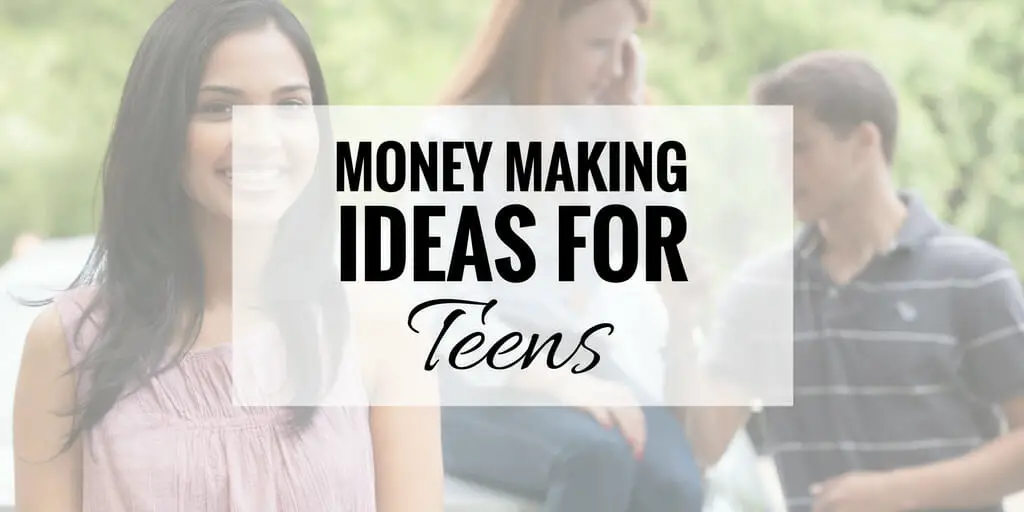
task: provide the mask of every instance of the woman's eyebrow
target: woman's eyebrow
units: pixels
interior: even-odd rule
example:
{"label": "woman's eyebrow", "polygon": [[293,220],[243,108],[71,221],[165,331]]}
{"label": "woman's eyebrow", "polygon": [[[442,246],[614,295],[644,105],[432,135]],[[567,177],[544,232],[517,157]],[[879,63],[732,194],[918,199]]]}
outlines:
{"label": "woman's eyebrow", "polygon": [[203,85],[200,89],[201,92],[205,91],[212,92],[217,92],[226,94],[231,95],[239,96],[243,95],[243,91],[240,89],[232,87],[220,85]]}
{"label": "woman's eyebrow", "polygon": [[[205,91],[210,92],[217,92],[230,95],[240,96],[244,95],[244,90],[234,87],[212,84],[207,85],[203,85],[200,89],[201,92]],[[278,87],[275,91],[276,94],[281,94],[299,91],[307,91],[312,90],[308,84],[296,83],[298,84],[291,84]]]}
{"label": "woman's eyebrow", "polygon": [[286,93],[301,91],[310,91],[311,89],[308,84],[291,84],[293,85],[288,85],[277,88],[275,92],[279,94]]}

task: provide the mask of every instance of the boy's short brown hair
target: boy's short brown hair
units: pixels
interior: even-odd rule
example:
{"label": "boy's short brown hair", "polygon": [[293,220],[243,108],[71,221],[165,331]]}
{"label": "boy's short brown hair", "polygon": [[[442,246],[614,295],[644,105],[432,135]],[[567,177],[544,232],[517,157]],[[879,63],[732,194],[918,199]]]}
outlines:
{"label": "boy's short brown hair", "polygon": [[883,73],[866,57],[853,52],[828,50],[804,54],[757,78],[752,86],[751,101],[760,105],[786,105],[810,109],[818,120],[827,125],[838,135],[845,135],[861,124],[867,122],[874,124],[880,133],[883,153],[887,163],[891,164],[894,157],[899,118],[896,94]]}

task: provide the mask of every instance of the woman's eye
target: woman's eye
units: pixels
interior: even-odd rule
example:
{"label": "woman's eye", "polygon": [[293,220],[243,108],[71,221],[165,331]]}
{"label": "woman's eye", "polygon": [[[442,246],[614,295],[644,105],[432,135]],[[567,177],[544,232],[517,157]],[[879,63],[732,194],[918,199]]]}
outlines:
{"label": "woman's eye", "polygon": [[602,50],[607,49],[613,47],[614,43],[613,39],[603,38],[598,38],[590,40],[590,46],[595,49]]}
{"label": "woman's eye", "polygon": [[222,102],[206,102],[208,103],[201,104],[198,110],[200,114],[208,115],[225,116],[231,114],[232,105],[230,103]]}
{"label": "woman's eye", "polygon": [[297,98],[293,98],[280,101],[277,105],[279,110],[279,115],[290,117],[304,117],[310,113],[312,109],[309,103],[303,99]]}

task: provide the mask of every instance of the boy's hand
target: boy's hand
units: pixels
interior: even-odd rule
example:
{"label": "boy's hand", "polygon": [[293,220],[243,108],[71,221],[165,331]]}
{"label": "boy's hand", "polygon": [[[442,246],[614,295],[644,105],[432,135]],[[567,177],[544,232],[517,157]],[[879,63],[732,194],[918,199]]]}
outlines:
{"label": "boy's hand", "polygon": [[903,512],[909,510],[905,505],[905,499],[901,494],[902,489],[891,474],[882,472],[854,472],[845,474],[812,487],[811,492],[814,500],[813,512]]}

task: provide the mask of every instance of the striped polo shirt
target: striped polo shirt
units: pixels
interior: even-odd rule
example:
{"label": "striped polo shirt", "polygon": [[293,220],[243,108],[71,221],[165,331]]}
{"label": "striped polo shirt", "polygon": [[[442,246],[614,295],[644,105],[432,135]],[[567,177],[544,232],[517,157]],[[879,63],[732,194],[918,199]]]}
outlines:
{"label": "striped polo shirt", "polygon": [[[804,228],[792,249],[770,257],[793,258],[794,293],[793,380],[793,407],[768,407],[755,418],[778,469],[790,511],[811,510],[810,486],[850,471],[881,471],[926,464],[963,455],[998,436],[1004,427],[997,405],[1024,393],[1024,303],[1019,278],[1005,254],[985,241],[958,233],[937,219],[915,194],[901,193],[909,213],[890,250],[876,256],[849,284],[835,284],[820,263],[824,242],[816,227]],[[769,358],[751,357],[751,350],[771,350],[767,345],[742,340],[758,339],[743,310],[753,303],[741,301],[723,304],[714,338],[719,350],[718,368],[739,379],[758,372],[742,365]],[[743,279],[737,279],[733,290],[744,290]],[[997,504],[982,511],[1002,511]]]}

